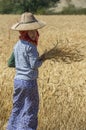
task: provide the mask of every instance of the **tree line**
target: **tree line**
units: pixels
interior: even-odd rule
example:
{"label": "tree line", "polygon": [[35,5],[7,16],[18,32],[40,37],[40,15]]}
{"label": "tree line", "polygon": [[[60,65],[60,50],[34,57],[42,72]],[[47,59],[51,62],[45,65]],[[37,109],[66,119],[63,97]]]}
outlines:
{"label": "tree line", "polygon": [[37,14],[46,14],[47,13],[47,9],[50,7],[51,7],[55,6],[56,2],[60,1],[58,0],[0,0],[0,13],[3,14],[11,14],[9,13],[14,14],[20,14],[26,11],[27,11]]}

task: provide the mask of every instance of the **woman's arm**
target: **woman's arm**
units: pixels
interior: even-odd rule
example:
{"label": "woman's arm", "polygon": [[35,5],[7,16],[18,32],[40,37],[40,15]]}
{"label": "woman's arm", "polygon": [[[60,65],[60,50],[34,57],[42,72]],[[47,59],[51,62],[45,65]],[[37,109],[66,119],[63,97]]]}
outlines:
{"label": "woman's arm", "polygon": [[36,47],[31,47],[31,48],[28,53],[30,64],[30,65],[32,69],[36,69],[41,66],[43,61],[39,59],[39,54]]}

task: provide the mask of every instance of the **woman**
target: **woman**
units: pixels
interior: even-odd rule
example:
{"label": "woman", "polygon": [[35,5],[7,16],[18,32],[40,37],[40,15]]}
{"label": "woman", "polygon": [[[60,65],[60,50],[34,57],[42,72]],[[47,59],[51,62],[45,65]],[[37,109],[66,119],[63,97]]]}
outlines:
{"label": "woman", "polygon": [[[43,60],[43,56],[39,58],[39,55],[37,49],[39,34],[37,29],[41,28],[45,26],[45,23],[38,20],[34,17],[32,13],[27,13],[22,14],[20,22],[12,26],[12,29],[20,32],[19,40],[14,47],[13,54],[13,55],[15,59],[15,64],[16,74],[14,80],[14,86],[13,103],[13,107],[11,115],[8,123],[7,130],[35,130],[37,129],[38,121],[38,117],[37,117],[39,105],[39,98],[37,82],[38,74],[38,66],[39,68],[42,64]],[[9,65],[9,67],[11,63],[10,61]]]}

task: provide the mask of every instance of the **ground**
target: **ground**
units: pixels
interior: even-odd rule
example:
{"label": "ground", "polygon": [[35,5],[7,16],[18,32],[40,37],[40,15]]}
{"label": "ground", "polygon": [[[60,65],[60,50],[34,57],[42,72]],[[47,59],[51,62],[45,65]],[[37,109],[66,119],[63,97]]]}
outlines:
{"label": "ground", "polygon": [[[51,56],[50,53],[46,53],[48,57],[53,57],[53,58],[44,62],[42,66],[39,70],[39,76],[38,80],[39,88],[40,99],[39,120],[38,130],[73,130],[86,130],[86,16],[82,15],[82,16],[77,15],[77,16],[72,15],[70,16],[57,16],[59,15],[51,16],[45,16],[39,15],[41,16],[35,16],[39,19],[43,20],[48,24],[44,28],[39,30],[40,34],[39,43],[38,48],[40,55],[46,51],[52,52]],[[12,105],[13,82],[14,75],[15,73],[15,69],[11,69],[7,67],[7,61],[12,51],[14,45],[18,39],[18,32],[10,30],[11,26],[18,21],[19,15],[0,15],[0,126],[1,130],[5,130],[6,125],[11,111]],[[56,45],[58,46],[53,49],[53,51],[48,51],[51,49],[55,46]]]}

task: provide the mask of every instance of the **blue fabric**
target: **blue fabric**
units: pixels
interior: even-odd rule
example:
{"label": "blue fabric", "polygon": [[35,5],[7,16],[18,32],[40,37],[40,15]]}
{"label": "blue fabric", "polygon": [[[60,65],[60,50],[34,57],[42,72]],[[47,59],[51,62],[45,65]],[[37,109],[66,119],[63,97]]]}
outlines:
{"label": "blue fabric", "polygon": [[26,81],[24,80],[16,80],[15,78],[14,83],[14,87],[13,102],[13,107],[11,115],[8,123],[7,130],[36,130],[37,128],[38,120],[37,113],[38,115],[39,101],[39,97],[38,90],[37,81],[35,80]]}
{"label": "blue fabric", "polygon": [[20,40],[16,43],[16,44],[14,48],[15,63],[16,71],[15,79],[20,79],[29,80],[33,80],[38,78],[38,67],[40,67],[42,65],[42,61],[39,60],[39,53],[38,53],[36,45],[30,43],[26,41]]}

